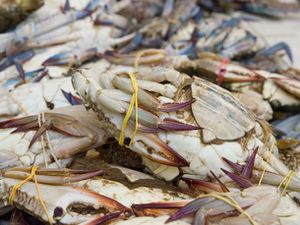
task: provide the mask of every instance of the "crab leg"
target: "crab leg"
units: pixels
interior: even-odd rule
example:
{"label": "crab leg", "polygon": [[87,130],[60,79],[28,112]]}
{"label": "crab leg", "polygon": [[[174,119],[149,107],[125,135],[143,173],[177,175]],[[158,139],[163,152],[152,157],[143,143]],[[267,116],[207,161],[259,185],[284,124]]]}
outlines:
{"label": "crab leg", "polygon": [[293,63],[293,57],[292,52],[290,48],[286,43],[282,42],[281,42],[259,52],[258,55],[269,57],[273,55],[273,54],[278,52],[282,50],[286,53],[290,61]]}
{"label": "crab leg", "polygon": [[[153,110],[157,111],[157,110],[162,112],[175,111],[191,105],[192,102],[190,101],[183,103],[177,103],[161,104],[157,98],[156,98],[148,92],[147,93],[144,89],[157,92],[156,88],[161,90],[161,92],[168,92],[168,90],[164,90],[170,86],[165,86],[161,84],[149,81],[139,80],[137,80],[138,86],[140,88],[138,92],[138,99],[141,104]],[[133,93],[133,89],[131,81],[129,78],[119,77],[121,76],[115,76],[112,82],[114,86],[130,94],[132,94]],[[175,93],[171,93],[172,97],[174,97]]]}
{"label": "crab leg", "polygon": [[[57,185],[63,185],[72,183],[91,178],[98,175],[102,174],[102,171],[100,170],[92,172],[85,173],[85,171],[78,171],[82,173],[83,174],[77,175],[76,176],[76,171],[69,170],[69,175],[66,170],[61,170],[55,169],[55,173],[47,175],[47,171],[46,169],[43,176],[43,172],[40,176],[40,172],[38,170],[36,176],[38,183],[48,184]],[[8,178],[18,179],[23,180],[27,178],[30,174],[30,172],[19,171],[13,170],[9,170],[4,173],[4,176]],[[71,174],[75,172],[75,175]]]}
{"label": "crab leg", "polygon": [[91,48],[89,49],[79,50],[74,52],[74,51],[60,53],[53,56],[49,58],[41,64],[44,66],[68,66],[79,65],[86,61],[96,57],[98,57],[98,52],[97,48]]}

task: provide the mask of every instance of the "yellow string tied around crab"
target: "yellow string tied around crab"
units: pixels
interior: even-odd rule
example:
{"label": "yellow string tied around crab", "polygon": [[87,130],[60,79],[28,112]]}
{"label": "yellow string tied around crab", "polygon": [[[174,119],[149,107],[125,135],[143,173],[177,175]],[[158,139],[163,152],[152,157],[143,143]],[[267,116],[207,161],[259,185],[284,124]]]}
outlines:
{"label": "yellow string tied around crab", "polygon": [[285,184],[285,185],[281,193],[281,196],[284,196],[289,185],[291,181],[295,174],[295,171],[291,170],[290,170],[286,176],[282,179],[277,189],[279,192],[280,190],[280,189],[283,185],[284,182]]}
{"label": "yellow string tied around crab", "polygon": [[34,181],[35,185],[39,200],[44,211],[47,217],[49,224],[52,225],[51,219],[50,218],[48,214],[48,211],[41,194],[39,185],[38,184],[37,179],[36,172],[38,168],[38,166],[34,165],[31,169],[31,174],[25,179],[17,184],[13,186],[11,193],[10,191],[9,200],[9,204],[13,205],[13,203],[17,190],[26,183],[32,180]]}
{"label": "yellow string tied around crab", "polygon": [[129,147],[132,146],[134,139],[135,136],[138,129],[138,88],[137,81],[133,72],[128,72],[128,74],[131,80],[133,89],[133,93],[131,98],[129,106],[123,121],[121,130],[119,138],[119,143],[122,147],[124,145],[125,133],[126,128],[129,120],[131,116],[134,106],[135,108],[135,126],[129,145]]}
{"label": "yellow string tied around crab", "polygon": [[[269,151],[268,152],[267,161],[265,161],[269,164],[270,159],[271,157],[272,152],[273,154],[273,150],[275,146],[275,141],[273,141]],[[263,170],[262,174],[259,180],[258,185],[261,185],[264,175],[265,177],[266,169],[266,165]]]}
{"label": "yellow string tied around crab", "polygon": [[217,199],[221,200],[228,204],[234,208],[242,214],[246,216],[252,225],[259,225],[254,220],[249,213],[244,210],[233,198],[226,193],[219,193],[214,192],[203,195],[198,196],[201,198],[208,197],[213,197]]}

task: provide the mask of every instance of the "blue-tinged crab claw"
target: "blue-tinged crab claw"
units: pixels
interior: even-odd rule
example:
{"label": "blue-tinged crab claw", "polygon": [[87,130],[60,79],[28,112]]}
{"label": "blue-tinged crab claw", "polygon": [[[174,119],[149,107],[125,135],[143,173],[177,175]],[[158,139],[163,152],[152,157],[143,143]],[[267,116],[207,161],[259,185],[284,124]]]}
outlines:
{"label": "blue-tinged crab claw", "polygon": [[270,47],[259,52],[258,55],[266,56],[269,57],[278,52],[282,50],[284,50],[288,57],[291,62],[293,63],[293,57],[292,52],[288,44],[287,44],[283,42],[280,42]]}
{"label": "blue-tinged crab claw", "polygon": [[61,90],[65,97],[70,103],[72,105],[79,105],[83,104],[82,100],[79,98],[73,95],[72,94],[71,92],[67,92],[62,89]]}
{"label": "blue-tinged crab claw", "polygon": [[90,60],[93,58],[98,56],[98,52],[97,48],[88,48],[90,49],[79,50],[74,52],[72,51],[65,52],[57,54],[49,58],[42,63],[43,66],[68,66],[79,65],[86,61]]}

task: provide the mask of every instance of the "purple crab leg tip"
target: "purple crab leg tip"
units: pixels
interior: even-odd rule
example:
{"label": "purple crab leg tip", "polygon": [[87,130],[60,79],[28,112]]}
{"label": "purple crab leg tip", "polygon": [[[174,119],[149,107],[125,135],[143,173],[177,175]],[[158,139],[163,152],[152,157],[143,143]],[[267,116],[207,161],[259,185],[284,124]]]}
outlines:
{"label": "purple crab leg tip", "polygon": [[244,166],[242,171],[241,174],[243,176],[247,178],[250,178],[252,176],[252,172],[254,167],[254,164],[257,152],[258,152],[258,146],[252,153],[247,161],[246,165]]}
{"label": "purple crab leg tip", "polygon": [[291,49],[288,44],[287,44],[283,42],[280,42],[264,50],[260,53],[261,55],[270,56],[277,52],[281,50],[284,50],[286,53],[290,61],[293,63],[293,55]]}
{"label": "purple crab leg tip", "polygon": [[170,112],[179,110],[187,107],[191,105],[195,100],[193,99],[191,100],[179,103],[166,103],[162,105],[159,109],[160,111],[165,112]]}
{"label": "purple crab leg tip", "polygon": [[235,170],[240,173],[242,172],[243,168],[243,166],[238,164],[239,163],[235,163],[228,159],[224,157],[221,158],[230,166]]}
{"label": "purple crab leg tip", "polygon": [[253,186],[253,185],[249,179],[235,174],[226,170],[221,168],[222,171],[235,182],[242,188],[248,188],[252,186]]}

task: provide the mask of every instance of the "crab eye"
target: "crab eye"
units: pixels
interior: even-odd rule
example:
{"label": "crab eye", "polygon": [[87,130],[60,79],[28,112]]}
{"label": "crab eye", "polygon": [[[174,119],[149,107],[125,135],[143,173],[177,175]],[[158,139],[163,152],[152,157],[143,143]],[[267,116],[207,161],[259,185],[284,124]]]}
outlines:
{"label": "crab eye", "polygon": [[64,212],[63,208],[58,206],[54,209],[53,216],[53,218],[56,219],[58,219],[62,217]]}

